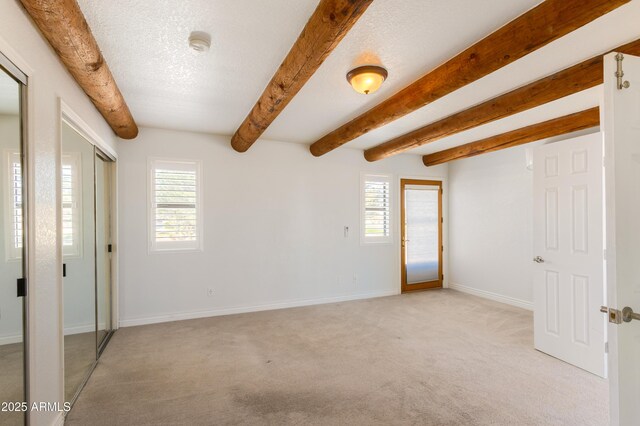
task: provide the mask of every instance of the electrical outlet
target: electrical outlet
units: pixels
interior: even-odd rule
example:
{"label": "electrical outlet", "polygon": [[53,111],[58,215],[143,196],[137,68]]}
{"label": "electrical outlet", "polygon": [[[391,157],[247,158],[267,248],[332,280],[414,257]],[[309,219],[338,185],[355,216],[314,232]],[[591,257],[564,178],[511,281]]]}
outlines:
{"label": "electrical outlet", "polygon": [[207,295],[210,297],[214,296],[214,289],[212,288],[208,288],[207,291]]}

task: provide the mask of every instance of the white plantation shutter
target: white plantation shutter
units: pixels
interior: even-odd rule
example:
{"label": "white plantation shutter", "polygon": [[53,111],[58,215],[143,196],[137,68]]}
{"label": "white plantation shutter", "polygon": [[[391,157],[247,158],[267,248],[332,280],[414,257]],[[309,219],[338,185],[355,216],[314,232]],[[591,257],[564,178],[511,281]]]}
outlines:
{"label": "white plantation shutter", "polygon": [[7,207],[6,224],[7,231],[5,244],[7,260],[16,260],[21,258],[23,242],[22,187],[21,155],[17,152],[7,152],[7,161],[7,195],[5,202]]}
{"label": "white plantation shutter", "polygon": [[80,256],[81,252],[81,197],[81,181],[80,183],[81,160],[80,153],[65,153],[62,157],[62,223],[63,245],[63,255],[68,256]]}
{"label": "white plantation shutter", "polygon": [[363,242],[370,242],[387,243],[391,241],[391,177],[387,175],[362,175],[362,196],[361,200],[362,208],[362,229],[361,238]]}
{"label": "white plantation shutter", "polygon": [[22,249],[23,239],[23,230],[22,199],[22,182],[21,163],[19,154],[16,154],[12,162],[10,171],[11,175],[11,203],[13,227],[12,228],[13,244],[12,244],[15,249]]}
{"label": "white plantation shutter", "polygon": [[151,192],[150,242],[152,250],[172,250],[199,249],[201,245],[200,192],[200,163],[193,161],[175,161],[153,160],[151,168]]}

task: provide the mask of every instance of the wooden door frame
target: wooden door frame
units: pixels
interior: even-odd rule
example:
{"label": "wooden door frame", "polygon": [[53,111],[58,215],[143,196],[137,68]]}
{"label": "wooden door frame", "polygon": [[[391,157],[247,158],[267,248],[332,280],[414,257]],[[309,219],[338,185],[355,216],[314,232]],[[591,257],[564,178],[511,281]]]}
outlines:
{"label": "wooden door frame", "polygon": [[[402,293],[443,287],[443,252],[444,248],[443,241],[443,208],[442,204],[443,194],[443,182],[439,180],[407,179],[400,179],[400,236],[401,266],[400,264],[401,274],[401,291]],[[406,238],[405,201],[405,189],[406,185],[414,185],[435,186],[439,187],[438,198],[438,210],[439,214],[438,231],[438,235],[440,250],[438,255],[439,261],[439,267],[438,280],[410,285],[407,284],[405,263],[406,259],[404,242]]]}

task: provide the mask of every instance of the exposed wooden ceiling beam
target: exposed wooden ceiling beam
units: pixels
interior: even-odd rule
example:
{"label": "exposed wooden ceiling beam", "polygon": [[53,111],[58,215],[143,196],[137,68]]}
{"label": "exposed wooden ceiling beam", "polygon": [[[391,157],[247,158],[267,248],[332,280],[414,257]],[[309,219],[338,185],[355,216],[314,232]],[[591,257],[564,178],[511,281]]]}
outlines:
{"label": "exposed wooden ceiling beam", "polygon": [[424,106],[511,63],[628,2],[628,0],[547,0],[496,31],[373,108],[323,137],[311,145],[311,153],[315,156],[320,156],[374,129],[387,124]]}
{"label": "exposed wooden ceiling beam", "polygon": [[20,0],[38,28],[56,52],[65,66],[99,111],[116,134],[120,137],[126,139],[134,139],[138,133],[138,128],[122,95],[114,79],[94,37],[76,0]]}
{"label": "exposed wooden ceiling beam", "polygon": [[309,79],[362,15],[373,0],[321,0],[319,4],[291,49],[251,111],[232,137],[231,144],[234,149],[239,152],[246,152],[252,145],[283,110]]}
{"label": "exposed wooden ceiling beam", "polygon": [[[496,120],[510,116],[564,97],[596,86],[603,83],[603,56],[600,55],[566,69],[465,110],[366,150],[364,154],[367,161],[377,161],[409,150],[437,140]],[[640,39],[619,47],[613,50],[634,55],[640,55]]]}
{"label": "exposed wooden ceiling beam", "polygon": [[423,163],[427,166],[433,166],[460,159],[471,157],[520,145],[544,139],[598,126],[599,122],[599,108],[595,107],[587,110],[550,120],[498,135],[456,147],[423,156]]}

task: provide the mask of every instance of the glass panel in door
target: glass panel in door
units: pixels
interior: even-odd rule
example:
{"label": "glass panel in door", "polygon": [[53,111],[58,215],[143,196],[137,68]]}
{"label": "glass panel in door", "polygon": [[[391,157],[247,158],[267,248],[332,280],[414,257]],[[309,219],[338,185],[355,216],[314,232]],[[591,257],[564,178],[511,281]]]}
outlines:
{"label": "glass panel in door", "polygon": [[427,181],[402,180],[403,230],[402,228],[403,291],[428,288],[441,287],[441,187],[439,182]]}
{"label": "glass panel in door", "polygon": [[96,280],[97,311],[98,327],[98,346],[100,347],[112,329],[111,324],[112,319],[111,314],[111,255],[110,251],[111,239],[111,167],[112,163],[98,154],[95,156],[96,176]]}
{"label": "glass panel in door", "polygon": [[61,164],[62,192],[63,259],[64,331],[64,351],[65,401],[71,402],[89,374],[97,358],[96,321],[96,294],[94,188],[94,146],[65,122],[62,122],[62,160]]}
{"label": "glass panel in door", "polygon": [[[0,182],[1,186],[0,195],[0,236],[1,240],[0,245],[0,402],[25,402],[24,369],[24,297],[19,297],[17,285],[17,280],[23,277],[24,267],[23,257],[24,239],[23,204],[23,165],[21,127],[21,85],[0,67]],[[19,411],[0,412],[0,425],[24,425],[24,413]]]}

